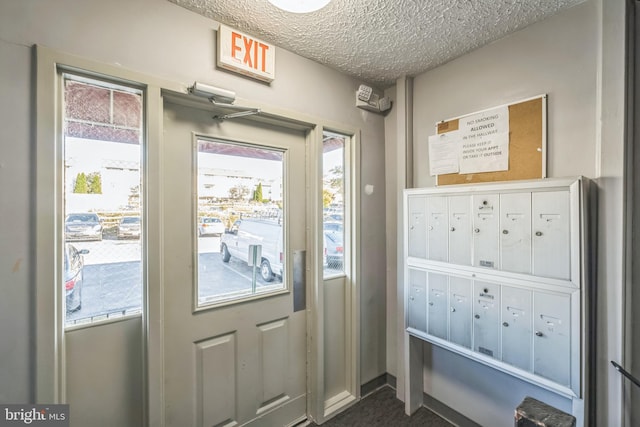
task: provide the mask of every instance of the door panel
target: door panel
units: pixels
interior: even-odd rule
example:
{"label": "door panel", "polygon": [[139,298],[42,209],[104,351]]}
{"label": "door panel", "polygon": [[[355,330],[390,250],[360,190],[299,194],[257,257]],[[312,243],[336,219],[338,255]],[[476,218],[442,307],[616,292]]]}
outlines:
{"label": "door panel", "polygon": [[428,273],[428,317],[427,321],[428,325],[428,333],[437,337],[444,339],[448,339],[448,329],[447,325],[448,319],[447,313],[448,307],[448,275],[433,273]]}
{"label": "door panel", "polygon": [[524,289],[514,288],[503,286],[502,289],[502,360],[507,363],[528,371],[531,370],[532,339],[531,331],[533,319],[531,312],[531,291]]}
{"label": "door panel", "polygon": [[499,239],[498,235],[499,223],[499,196],[495,194],[477,195],[472,197],[473,202],[473,212],[474,258],[473,265],[477,267],[486,267],[495,269],[499,269]]}
{"label": "door panel", "polygon": [[449,262],[454,264],[471,265],[471,250],[472,244],[470,202],[470,196],[450,196],[449,201]]}
{"label": "door panel", "polygon": [[427,218],[428,224],[427,229],[428,233],[427,244],[427,255],[428,259],[438,261],[448,261],[448,255],[447,206],[447,199],[444,197],[437,196],[427,198]]}
{"label": "door panel", "polygon": [[474,281],[474,303],[473,307],[474,313],[473,331],[474,341],[474,351],[499,359],[501,358],[500,351],[500,330],[499,326],[500,316],[500,286],[497,284],[478,281]]}
{"label": "door panel", "polygon": [[450,341],[467,348],[471,348],[472,338],[472,299],[471,280],[453,276],[449,277],[449,289],[450,311],[449,318],[450,332],[449,337]]}
{"label": "door panel", "polygon": [[[306,413],[306,310],[293,312],[292,258],[295,250],[305,250],[306,187],[305,164],[306,140],[303,132],[288,130],[244,120],[214,121],[211,112],[173,104],[165,100],[163,168],[164,174],[163,232],[164,318],[164,410],[166,426],[226,426],[241,425],[282,426],[304,417]],[[284,154],[284,179],[281,223],[284,231],[284,270],[281,274],[285,289],[265,297],[254,293],[240,302],[223,301],[225,305],[200,307],[196,312],[197,298],[196,280],[207,281],[207,285],[217,285],[216,281],[251,280],[246,259],[223,262],[219,243],[225,236],[198,237],[196,221],[203,207],[195,202],[196,146],[194,140],[200,137],[232,142],[240,147],[247,144],[279,150]],[[207,269],[223,269],[227,279],[201,274]],[[194,256],[195,248],[206,247],[209,252],[206,260],[200,255]]]}
{"label": "door panel", "polygon": [[427,254],[427,241],[426,206],[426,197],[409,197],[408,202],[409,216],[408,249],[408,257],[426,258]]}
{"label": "door panel", "polygon": [[409,269],[410,292],[408,304],[408,327],[416,329],[423,332],[427,332],[427,319],[426,315],[427,311],[427,299],[426,292],[427,272],[425,271],[413,269]]}
{"label": "door panel", "polygon": [[501,270],[529,274],[531,273],[531,193],[511,193],[500,195],[500,231]]}
{"label": "door panel", "polygon": [[570,218],[569,193],[565,191],[555,191],[551,192],[534,192],[532,197],[533,223],[533,275],[563,279],[570,279],[571,270],[570,253]]}

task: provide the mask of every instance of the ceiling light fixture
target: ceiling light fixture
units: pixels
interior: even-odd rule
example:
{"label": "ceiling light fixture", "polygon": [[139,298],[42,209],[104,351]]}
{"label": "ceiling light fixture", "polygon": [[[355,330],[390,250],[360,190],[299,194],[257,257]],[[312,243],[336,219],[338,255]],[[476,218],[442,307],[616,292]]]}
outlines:
{"label": "ceiling light fixture", "polygon": [[297,13],[307,13],[316,11],[326,6],[331,0],[267,0],[272,4],[277,7],[288,12]]}

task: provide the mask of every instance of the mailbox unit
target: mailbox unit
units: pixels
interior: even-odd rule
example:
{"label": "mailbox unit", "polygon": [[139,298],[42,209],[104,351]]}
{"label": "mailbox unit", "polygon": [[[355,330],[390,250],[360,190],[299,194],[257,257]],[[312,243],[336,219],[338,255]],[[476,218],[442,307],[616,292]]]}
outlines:
{"label": "mailbox unit", "polygon": [[405,190],[404,268],[406,303],[406,325],[408,336],[426,340],[580,402],[584,399],[587,335],[588,264],[586,260],[588,237],[587,209],[588,179],[574,178],[467,185]]}

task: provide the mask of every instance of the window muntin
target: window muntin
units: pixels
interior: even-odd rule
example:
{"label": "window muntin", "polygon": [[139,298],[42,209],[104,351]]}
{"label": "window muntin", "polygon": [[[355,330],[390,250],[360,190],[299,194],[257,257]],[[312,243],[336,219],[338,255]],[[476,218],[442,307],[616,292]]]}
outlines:
{"label": "window muntin", "polygon": [[344,274],[345,245],[345,153],[346,137],[338,134],[326,132],[323,135],[323,156],[322,160],[323,176],[323,251],[322,255],[324,278]]}
{"label": "window muntin", "polygon": [[121,224],[124,217],[142,218],[142,198],[143,94],[142,90],[106,81],[65,73],[63,77],[63,173],[64,221],[62,225],[65,309],[65,326],[88,324],[102,320],[140,313],[142,305],[142,233],[139,224],[136,231],[124,233]]}
{"label": "window muntin", "polygon": [[229,303],[285,290],[286,258],[284,203],[284,182],[285,156],[282,150],[224,141],[199,138],[197,142],[196,205],[195,211],[197,264],[196,291],[196,308]]}

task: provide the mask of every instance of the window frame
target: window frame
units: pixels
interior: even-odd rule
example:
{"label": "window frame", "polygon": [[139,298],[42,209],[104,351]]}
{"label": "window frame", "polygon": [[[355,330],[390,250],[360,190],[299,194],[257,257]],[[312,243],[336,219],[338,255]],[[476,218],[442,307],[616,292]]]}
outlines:
{"label": "window frame", "polygon": [[[143,130],[145,145],[142,158],[147,167],[143,176],[145,183],[144,212],[157,211],[160,205],[160,189],[156,184],[160,175],[160,157],[157,149],[149,145],[147,141],[160,141],[162,137],[162,90],[180,91],[183,87],[177,83],[145,75],[119,67],[99,63],[38,45],[34,45],[35,66],[34,121],[34,162],[37,166],[34,173],[34,187],[33,242],[35,263],[34,272],[34,299],[33,304],[36,353],[34,363],[38,368],[34,377],[36,402],[51,403],[62,403],[66,401],[66,378],[65,333],[73,330],[64,328],[61,280],[63,274],[57,266],[61,265],[63,244],[59,225],[63,222],[62,213],[61,146],[63,138],[61,116],[63,89],[60,73],[66,72],[116,81],[144,89]],[[143,270],[143,310],[142,314],[145,361],[143,366],[145,378],[143,389],[147,408],[162,395],[162,386],[156,373],[162,366],[149,349],[157,350],[163,331],[148,328],[162,310],[162,276],[158,265],[162,255],[158,220],[149,218],[143,226],[146,235],[143,256],[147,263]],[[100,326],[131,319],[119,318],[94,325]],[[144,410],[144,418],[154,419],[155,410]]]}
{"label": "window frame", "polygon": [[[125,93],[129,89],[132,93],[136,92],[140,95],[142,102],[140,132],[140,195],[141,201],[139,215],[141,219],[140,253],[141,271],[140,279],[143,290],[139,310],[124,314],[116,315],[115,312],[98,315],[107,317],[94,320],[92,316],[88,322],[81,318],[78,323],[66,324],[65,294],[60,295],[62,326],[66,332],[123,321],[134,318],[142,317],[144,313],[144,290],[146,286],[146,274],[147,268],[145,232],[144,225],[146,221],[146,198],[144,193],[146,186],[146,164],[145,153],[148,141],[147,134],[147,122],[148,118],[146,113],[147,93],[145,85],[120,78],[63,65],[57,65],[56,70],[59,94],[59,99],[55,113],[59,131],[56,140],[56,148],[60,153],[59,163],[56,168],[60,175],[56,177],[57,187],[56,193],[60,192],[57,227],[56,233],[59,237],[60,242],[56,242],[59,254],[64,254],[64,245],[68,242],[65,238],[65,222],[67,213],[65,197],[66,191],[66,168],[65,163],[66,137],[64,133],[66,116],[65,93],[65,81],[69,80],[98,86],[101,82],[105,88],[112,86]],[[63,271],[55,277],[56,292],[63,287],[64,282]],[[57,258],[56,257],[56,266],[64,265]]]}
{"label": "window frame", "polygon": [[[288,293],[293,289],[288,276],[289,267],[286,263],[289,246],[288,204],[290,186],[288,180],[289,154],[286,148],[273,145],[268,145],[234,139],[228,139],[215,136],[194,133],[192,149],[193,181],[192,215],[193,257],[194,267],[193,290],[193,312],[201,312],[271,297]],[[199,273],[198,224],[198,213],[199,165],[198,160],[199,144],[201,140],[277,152],[282,153],[282,184],[283,200],[282,219],[283,223],[282,232],[282,248],[284,255],[282,278],[282,286],[274,290],[263,292],[253,292],[249,294],[243,294],[236,297],[214,300],[203,304],[199,302]]]}

